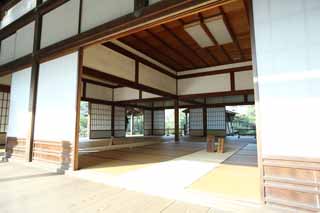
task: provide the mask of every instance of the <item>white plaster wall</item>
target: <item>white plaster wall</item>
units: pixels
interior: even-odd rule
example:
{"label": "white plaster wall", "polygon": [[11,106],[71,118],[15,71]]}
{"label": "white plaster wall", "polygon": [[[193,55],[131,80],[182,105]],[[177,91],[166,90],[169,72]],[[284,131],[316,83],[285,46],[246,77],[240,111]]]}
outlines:
{"label": "white plaster wall", "polygon": [[123,87],[119,88],[115,88],[114,91],[114,101],[118,101],[133,100],[139,99],[139,90],[134,89],[126,87]]}
{"label": "white plaster wall", "polygon": [[93,84],[87,83],[86,92],[86,98],[90,98],[102,100],[108,101],[112,101],[113,94],[112,94],[113,92],[111,88],[101,86]]}
{"label": "white plaster wall", "polygon": [[1,45],[0,60],[0,64],[4,64],[13,60],[14,60],[15,56],[15,52],[16,38],[16,34],[14,34],[1,41]]}
{"label": "white plaster wall", "polygon": [[161,1],[162,0],[149,0],[149,5],[151,5]]}
{"label": "white plaster wall", "polygon": [[161,97],[161,96],[154,94],[146,92],[142,92],[142,98],[144,99],[153,98],[157,98]]}
{"label": "white plaster wall", "polygon": [[168,92],[169,93],[176,94],[176,79],[173,78],[154,69],[145,65],[140,63],[139,66],[139,83],[148,86],[164,91]]}
{"label": "white plaster wall", "polygon": [[197,94],[203,93],[222,92],[229,91],[231,90],[230,79],[230,74],[226,73],[228,74],[223,74],[207,76],[193,78],[183,79],[178,80],[178,94],[180,95]]}
{"label": "white plaster wall", "polygon": [[155,60],[141,52],[117,40],[114,40],[111,42],[121,47],[138,56],[142,58],[147,60],[147,61],[151,62],[164,69],[176,75],[177,73],[177,72],[168,67],[161,63],[156,60]]}
{"label": "white plaster wall", "polygon": [[0,78],[0,84],[5,85],[11,85],[11,81],[12,75],[6,75],[1,77]]}
{"label": "white plaster wall", "polygon": [[247,90],[252,89],[254,88],[253,81],[253,75],[252,71],[243,71],[241,72],[235,72],[235,90]]}
{"label": "white plaster wall", "polygon": [[108,48],[101,45],[97,45],[86,48],[84,51],[84,55],[83,62],[84,66],[86,66],[97,70],[103,72],[116,76],[129,80],[134,81],[135,77],[135,61],[127,57]]}
{"label": "white plaster wall", "polygon": [[79,12],[80,0],[70,0],[70,1],[57,8],[43,16],[42,34],[41,39],[41,49],[55,43],[61,41],[77,34],[78,34],[79,16]]}
{"label": "white plaster wall", "polygon": [[68,141],[72,143],[74,140],[75,133],[76,111],[77,86],[78,64],[78,53],[76,52],[42,64],[40,66],[37,103],[37,108],[35,126],[35,140],[60,141]]}
{"label": "white plaster wall", "polygon": [[82,21],[81,31],[83,32],[88,30],[92,28],[103,24],[115,19],[133,12],[134,10],[134,1],[132,0],[83,0]]}
{"label": "white plaster wall", "polygon": [[31,23],[18,30],[16,34],[15,56],[15,58],[19,58],[28,54],[32,53],[33,49],[34,33],[35,22],[31,22]]}
{"label": "white plaster wall", "polygon": [[260,100],[255,100],[260,102],[261,138],[263,156],[272,155],[319,158],[320,145],[316,135],[319,130],[320,113],[316,113],[320,107],[320,39],[320,28],[317,26],[320,21],[320,1],[316,0],[257,0],[253,1],[255,28],[258,78],[254,80],[258,83],[260,95]]}
{"label": "white plaster wall", "polygon": [[29,101],[30,90],[31,74],[31,68],[28,68],[12,74],[11,90],[10,97],[10,101],[9,120],[7,134],[8,137],[27,138],[28,127],[29,119],[30,119],[28,111]]}

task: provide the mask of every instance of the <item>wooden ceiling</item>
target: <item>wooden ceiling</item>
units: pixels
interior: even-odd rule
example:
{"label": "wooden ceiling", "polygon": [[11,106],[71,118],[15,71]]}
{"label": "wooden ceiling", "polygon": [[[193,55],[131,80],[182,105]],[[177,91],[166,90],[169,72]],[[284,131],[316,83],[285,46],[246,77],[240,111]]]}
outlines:
{"label": "wooden ceiling", "polygon": [[[182,71],[213,66],[222,65],[252,60],[251,52],[250,31],[249,18],[245,0],[239,0],[234,2],[177,20],[124,37],[119,40],[129,46],[145,54],[176,71]],[[184,30],[184,26],[196,22],[204,23],[203,21],[211,17],[222,16],[225,24],[234,42],[223,45],[217,45],[205,48],[201,48],[195,40]],[[213,42],[216,43],[214,36],[206,27],[205,24],[200,25]]]}

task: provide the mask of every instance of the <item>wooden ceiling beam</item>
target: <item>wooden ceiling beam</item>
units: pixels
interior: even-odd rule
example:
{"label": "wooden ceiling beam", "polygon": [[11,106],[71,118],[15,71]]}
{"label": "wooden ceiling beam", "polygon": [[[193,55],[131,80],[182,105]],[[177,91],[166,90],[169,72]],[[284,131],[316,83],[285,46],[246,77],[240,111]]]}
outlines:
{"label": "wooden ceiling beam", "polygon": [[[174,69],[175,70],[182,70],[185,68],[180,66],[182,65],[178,65],[178,67],[172,67],[172,65],[174,65],[178,64],[175,61],[165,54],[162,54],[164,53],[158,51],[158,54],[162,56],[162,57],[167,59],[167,60],[171,62],[170,64],[171,64],[170,68]],[[141,43],[145,44],[148,48],[153,50],[157,47],[155,47],[149,43],[143,40],[139,37],[133,34],[134,35],[130,35],[133,37],[138,41]],[[163,63],[166,64],[168,63]]]}
{"label": "wooden ceiling beam", "polygon": [[229,21],[228,17],[224,10],[222,6],[219,6],[218,8],[221,13],[223,17],[223,20],[231,36],[234,43],[238,49],[240,53],[241,60],[244,60],[245,59],[244,54],[240,46],[239,41],[237,37],[232,29],[232,28]]}
{"label": "wooden ceiling beam", "polygon": [[201,26],[202,28],[213,43],[214,43],[216,47],[218,47],[221,52],[228,58],[228,62],[229,62],[233,63],[234,61],[227,52],[223,46],[218,43],[214,36],[208,28],[206,24],[204,22],[204,18],[202,14],[201,15],[201,11],[198,15],[200,19]]}
{"label": "wooden ceiling beam", "polygon": [[171,29],[164,24],[161,26],[168,32],[183,46],[190,51],[202,61],[205,65],[210,66],[210,64],[209,64],[193,49],[182,40],[184,39],[182,39]]}
{"label": "wooden ceiling beam", "polygon": [[[172,52],[179,58],[181,58],[193,66],[195,66],[192,61],[191,61],[182,54],[176,50],[174,49],[169,45],[161,38],[155,33],[154,34],[151,30],[148,29],[144,31],[147,32],[150,36],[158,41],[164,46]],[[186,69],[187,69],[189,68],[182,64],[178,64],[181,66],[185,68]],[[177,60],[176,63],[178,63]]]}

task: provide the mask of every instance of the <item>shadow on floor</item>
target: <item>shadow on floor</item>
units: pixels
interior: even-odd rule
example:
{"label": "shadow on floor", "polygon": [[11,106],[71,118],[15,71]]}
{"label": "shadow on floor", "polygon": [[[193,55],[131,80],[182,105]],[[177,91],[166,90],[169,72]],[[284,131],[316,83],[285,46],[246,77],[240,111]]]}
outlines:
{"label": "shadow on floor", "polygon": [[7,182],[21,180],[30,179],[39,178],[53,176],[57,176],[62,174],[54,173],[44,173],[42,174],[30,175],[18,176],[14,177],[0,178],[0,182]]}

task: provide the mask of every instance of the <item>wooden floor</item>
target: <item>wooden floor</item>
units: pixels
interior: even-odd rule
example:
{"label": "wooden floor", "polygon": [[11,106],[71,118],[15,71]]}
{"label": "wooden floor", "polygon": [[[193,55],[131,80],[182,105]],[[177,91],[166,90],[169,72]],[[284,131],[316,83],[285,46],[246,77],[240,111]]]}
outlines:
{"label": "wooden floor", "polygon": [[[211,207],[196,205],[190,203],[178,201],[174,199],[169,199],[156,196],[152,196],[137,192],[126,190],[122,188],[108,186],[64,175],[49,172],[19,163],[0,163],[0,213],[7,213],[76,213],[138,213],[204,213],[239,212],[239,210],[231,211],[225,211]],[[263,213],[274,212],[263,207],[255,208],[242,208],[242,212],[258,212]]]}
{"label": "wooden floor", "polygon": [[[105,151],[80,155],[79,160],[80,164],[80,168],[103,168],[108,171],[115,174],[120,174],[137,169],[142,168],[151,164],[167,161],[186,155],[202,150],[206,147],[205,143],[198,143],[184,142],[177,144],[170,142],[163,143],[134,148]],[[115,167],[119,167],[119,169],[115,169]]]}

